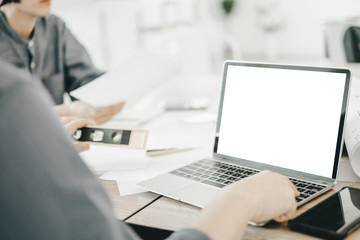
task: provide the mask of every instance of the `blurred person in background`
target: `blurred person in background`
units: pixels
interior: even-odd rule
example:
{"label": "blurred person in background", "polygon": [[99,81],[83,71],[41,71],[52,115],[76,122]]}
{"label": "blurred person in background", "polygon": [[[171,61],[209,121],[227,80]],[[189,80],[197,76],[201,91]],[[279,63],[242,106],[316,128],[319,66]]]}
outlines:
{"label": "blurred person in background", "polygon": [[86,50],[66,26],[65,22],[58,17],[50,13],[51,0],[5,0],[1,2],[0,23],[0,56],[8,62],[13,65],[28,72],[32,77],[33,81],[38,81],[47,89],[56,105],[55,108],[59,115],[65,117],[77,117],[100,124],[109,120],[122,109],[125,102],[121,102],[110,106],[100,107],[94,107],[81,101],[73,101],[69,104],[63,104],[63,99],[64,93],[68,93],[75,89],[80,87],[100,76],[102,72],[96,69]]}

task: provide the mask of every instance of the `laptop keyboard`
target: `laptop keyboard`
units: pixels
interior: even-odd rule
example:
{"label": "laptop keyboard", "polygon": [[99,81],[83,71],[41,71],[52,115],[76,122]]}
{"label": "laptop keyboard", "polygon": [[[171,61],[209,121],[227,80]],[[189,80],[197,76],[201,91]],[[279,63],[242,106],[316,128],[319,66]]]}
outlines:
{"label": "laptop keyboard", "polygon": [[[189,179],[220,188],[222,188],[234,182],[255,174],[259,172],[259,170],[238,166],[233,165],[208,159],[204,159],[174,170],[169,173],[171,174]],[[297,188],[301,195],[296,199],[298,203],[306,199],[315,194],[326,187],[326,185],[323,185],[293,178],[289,178]]]}
{"label": "laptop keyboard", "polygon": [[293,178],[289,178],[296,187],[300,193],[300,196],[296,198],[297,202],[300,202],[306,199],[320,191],[325,188],[326,188],[326,185],[322,185],[315,183],[307,181],[297,179]]}

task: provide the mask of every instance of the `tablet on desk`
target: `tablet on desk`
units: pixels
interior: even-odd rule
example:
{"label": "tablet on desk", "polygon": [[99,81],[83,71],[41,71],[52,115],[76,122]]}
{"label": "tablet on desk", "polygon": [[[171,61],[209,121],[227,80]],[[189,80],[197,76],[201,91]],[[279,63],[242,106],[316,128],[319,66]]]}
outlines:
{"label": "tablet on desk", "polygon": [[331,239],[344,239],[347,235],[358,227],[360,223],[360,188],[344,187],[344,188],[307,211],[289,222],[288,227],[292,230],[311,235],[322,238]]}

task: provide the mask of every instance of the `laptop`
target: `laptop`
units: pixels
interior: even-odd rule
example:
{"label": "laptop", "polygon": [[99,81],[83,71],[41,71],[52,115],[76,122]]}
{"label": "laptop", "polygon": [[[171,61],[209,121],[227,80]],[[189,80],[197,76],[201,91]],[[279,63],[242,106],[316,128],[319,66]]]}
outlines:
{"label": "laptop", "polygon": [[345,69],[322,67],[228,61],[224,63],[219,108],[212,156],[197,161],[166,173],[138,183],[142,187],[156,193],[200,207],[204,207],[223,187],[266,169],[286,175],[295,185],[301,194],[297,199],[298,207],[329,190],[336,184],[340,159],[342,151],[345,118],[349,95],[350,79],[350,71]]}

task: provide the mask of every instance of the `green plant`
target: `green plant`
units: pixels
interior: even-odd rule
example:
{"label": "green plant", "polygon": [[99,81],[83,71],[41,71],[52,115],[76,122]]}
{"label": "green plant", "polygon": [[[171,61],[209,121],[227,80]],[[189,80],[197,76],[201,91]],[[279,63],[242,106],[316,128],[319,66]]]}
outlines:
{"label": "green plant", "polygon": [[234,6],[235,2],[235,0],[222,0],[222,7],[225,13],[225,14],[229,15],[231,12]]}

